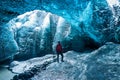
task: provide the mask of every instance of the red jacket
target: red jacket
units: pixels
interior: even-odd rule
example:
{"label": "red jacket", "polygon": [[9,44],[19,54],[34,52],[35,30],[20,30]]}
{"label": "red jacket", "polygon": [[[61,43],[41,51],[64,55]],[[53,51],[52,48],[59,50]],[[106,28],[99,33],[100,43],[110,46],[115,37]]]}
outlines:
{"label": "red jacket", "polygon": [[62,52],[62,48],[61,44],[57,44],[56,49],[57,52]]}

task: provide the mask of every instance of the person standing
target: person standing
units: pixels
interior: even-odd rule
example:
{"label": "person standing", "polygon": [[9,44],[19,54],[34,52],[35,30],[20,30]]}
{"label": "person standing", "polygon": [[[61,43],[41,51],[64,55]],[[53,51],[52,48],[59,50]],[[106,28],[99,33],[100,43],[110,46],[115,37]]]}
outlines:
{"label": "person standing", "polygon": [[56,47],[57,56],[57,60],[59,63],[59,55],[61,55],[61,61],[64,62],[63,59],[64,55],[63,57],[62,49],[62,46],[59,40]]}

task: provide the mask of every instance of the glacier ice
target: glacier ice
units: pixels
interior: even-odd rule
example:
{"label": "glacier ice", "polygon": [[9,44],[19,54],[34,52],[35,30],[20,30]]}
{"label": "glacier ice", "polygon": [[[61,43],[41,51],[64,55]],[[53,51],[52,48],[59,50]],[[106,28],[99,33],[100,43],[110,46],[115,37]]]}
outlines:
{"label": "glacier ice", "polygon": [[[0,9],[1,12],[0,15],[0,61],[9,57],[15,56],[15,58],[20,59],[27,58],[46,55],[43,57],[30,59],[26,61],[15,61],[11,63],[10,69],[14,72],[21,74],[23,73],[26,74],[26,71],[31,72],[30,75],[34,73],[30,71],[38,69],[38,74],[33,76],[32,76],[31,80],[47,79],[48,80],[58,79],[67,80],[92,80],[94,79],[99,80],[103,79],[112,80],[119,80],[120,76],[120,70],[119,65],[120,67],[120,62],[119,58],[120,56],[119,51],[120,47],[119,44],[105,43],[109,41],[119,43],[120,41],[120,0],[113,0],[115,1],[109,0],[62,0],[58,1],[54,0],[16,0],[1,0],[0,3],[1,4]],[[55,53],[55,47],[58,40],[62,42],[65,54],[65,62],[59,64],[55,62],[52,55],[47,55],[45,54]],[[92,49],[100,47],[100,48],[94,51],[89,53],[85,53],[81,54],[74,51],[83,51],[92,48]],[[44,63],[48,62],[47,65]],[[73,51],[68,51],[70,50],[75,50]],[[101,47],[101,45],[105,45]],[[39,70],[39,68],[43,68]]]}
{"label": "glacier ice", "polygon": [[[1,0],[1,5],[0,9],[1,13],[0,14],[0,18],[1,26],[9,21],[8,26],[12,26],[14,30],[15,40],[16,40],[15,44],[21,42],[21,43],[17,45],[21,48],[18,49],[22,52],[19,53],[26,53],[33,54],[30,56],[36,56],[36,54],[34,53],[40,54],[42,51],[45,55],[47,52],[43,50],[45,50],[52,51],[52,48],[54,48],[57,41],[59,37],[66,37],[64,38],[60,38],[63,39],[63,44],[65,51],[69,50],[67,48],[69,45],[69,43],[72,43],[72,49],[76,51],[82,51],[87,49],[85,48],[97,48],[105,43],[110,41],[119,43],[120,42],[119,31],[120,18],[119,11],[120,13],[120,8],[119,4],[120,4],[119,0],[114,0],[114,2],[111,2],[111,0],[63,0],[59,1],[53,0],[44,0],[46,1],[40,0],[35,0],[37,1],[29,0],[14,1],[8,0]],[[66,28],[64,26],[64,29],[58,28],[59,27],[63,27],[64,24],[70,27]],[[61,30],[61,32],[60,33],[56,33],[57,28]],[[50,28],[46,28],[44,29],[41,27],[43,23],[44,28],[50,26]],[[24,39],[16,37],[17,36],[24,37]],[[49,49],[45,46],[48,46],[51,45]],[[55,39],[50,36],[56,36]],[[44,11],[37,11],[39,10],[46,10]],[[54,30],[54,26],[58,26],[55,28]],[[53,32],[50,32],[51,28]],[[57,37],[56,34],[60,34]],[[63,22],[62,21],[62,17],[63,19],[64,17]],[[43,36],[43,35],[47,35],[48,36]],[[26,50],[25,46],[26,47],[28,48]],[[65,23],[64,21],[65,18]],[[14,26],[12,25],[15,24]]]}
{"label": "glacier ice", "polygon": [[[111,41],[115,42],[119,42],[119,37],[113,37],[117,35],[116,34],[119,36],[118,32],[117,34],[116,31],[117,30],[113,28],[115,27],[119,27],[119,5],[120,4],[119,0],[113,0],[115,1],[109,0],[72,0],[74,1],[68,0],[63,0],[59,1],[51,0],[52,1],[47,0],[43,1],[44,0],[35,0],[37,1],[29,0],[22,0],[21,2],[17,1],[11,2],[11,0],[5,1],[7,0],[2,0],[1,3],[2,3],[1,6],[3,9],[0,10],[4,12],[4,9],[7,9],[8,11],[15,12],[21,14],[22,14],[28,11],[36,10],[36,9],[40,10],[44,10],[50,12],[54,14],[56,14],[64,18],[71,23],[74,28],[72,28],[77,30],[79,34],[82,34],[81,29],[79,25],[83,19],[85,27],[84,28],[86,31],[86,35],[88,35],[91,39],[92,37],[93,42],[99,42],[101,44],[105,44],[103,43]],[[26,25],[31,24],[31,23],[27,22]],[[111,32],[107,32],[108,34],[105,33],[106,31],[107,30]],[[19,23],[16,25],[20,25],[20,23]],[[31,20],[35,18],[30,17],[32,18]],[[1,15],[5,15],[3,14],[1,13]],[[33,15],[33,17],[37,17],[35,16]],[[19,5],[21,6],[16,6]],[[10,16],[10,18],[9,21],[11,18]],[[12,3],[13,5],[11,5]],[[13,14],[15,14],[14,12]],[[4,4],[5,3],[7,4]],[[117,9],[116,8],[117,6]]]}
{"label": "glacier ice", "polygon": [[[53,59],[52,55],[47,55],[43,57],[33,58],[35,59],[30,59],[25,61],[19,62],[19,64],[10,68],[13,70],[11,71],[19,73],[20,72],[24,73],[27,70],[31,71],[33,67],[36,68],[34,67],[38,68],[38,70],[42,70],[30,78],[32,80],[44,80],[42,79],[51,80],[58,80],[56,79],[65,80],[94,80],[92,79],[99,80],[106,80],[104,79],[111,80],[119,80],[120,76],[120,71],[119,73],[120,67],[120,62],[119,58],[120,56],[119,49],[120,51],[120,46],[119,44],[115,44],[111,42],[108,43],[105,44],[105,45],[94,51],[93,52],[80,54],[80,53],[73,51],[69,51],[65,53],[64,52],[65,58],[65,62],[60,63],[54,62],[54,57]],[[43,67],[45,67],[43,71],[40,67],[35,67],[42,65],[47,62],[50,62],[50,64],[46,66]],[[12,65],[15,63],[16,65],[16,62],[13,62]],[[24,76],[22,77],[25,77],[25,73]],[[25,63],[24,65],[22,64]],[[34,66],[35,64],[36,66]],[[33,72],[29,72],[31,73]]]}
{"label": "glacier ice", "polygon": [[3,60],[4,60],[10,57],[13,58],[11,57],[15,55],[13,54],[16,54],[18,52],[19,48],[15,40],[14,39],[14,34],[12,30],[10,28],[6,27],[0,27],[0,61]]}
{"label": "glacier ice", "polygon": [[13,29],[14,37],[14,38],[17,43],[19,47],[19,57],[25,55],[30,55],[28,56],[29,58],[31,54],[31,57],[34,57],[40,55],[40,56],[43,55],[51,53],[54,51],[55,47],[57,41],[61,41],[65,40],[65,38],[69,35],[70,31],[71,24],[69,23],[63,18],[54,14],[51,14],[51,13],[39,10],[33,10],[35,11],[28,12],[15,18],[8,22],[10,23],[7,24],[7,28],[8,26],[12,31]]}

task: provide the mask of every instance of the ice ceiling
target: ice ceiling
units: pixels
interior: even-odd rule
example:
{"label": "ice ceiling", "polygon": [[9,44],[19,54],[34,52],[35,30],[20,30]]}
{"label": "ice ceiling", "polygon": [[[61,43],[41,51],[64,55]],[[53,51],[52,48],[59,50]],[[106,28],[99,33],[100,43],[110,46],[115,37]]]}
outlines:
{"label": "ice ceiling", "polygon": [[[41,29],[37,27],[41,25],[41,24],[45,24],[41,27],[43,27],[43,31],[44,33],[44,29],[47,33],[50,33],[49,29],[47,30],[48,27],[51,27],[51,23],[52,25],[53,23],[57,30],[56,33],[61,33],[65,32],[66,33],[65,29],[64,29],[66,25],[63,26],[64,21],[65,22],[69,22],[70,28],[71,29],[67,30],[69,32],[69,36],[67,37],[69,41],[63,42],[69,44],[69,42],[70,40],[73,44],[74,49],[79,49],[81,50],[85,48],[86,47],[93,48],[99,45],[99,46],[104,44],[107,42],[115,42],[119,43],[120,41],[120,1],[116,0],[56,0],[58,1],[54,0],[1,0],[0,3],[0,12],[1,10],[0,17],[0,22],[1,28],[0,26],[1,34],[0,36],[3,40],[3,36],[6,36],[7,34],[8,38],[9,38],[10,35],[8,35],[11,29],[3,29],[7,27],[6,24],[6,22],[9,26],[11,28],[10,24],[15,25],[16,25],[16,27],[23,29],[22,27],[26,26],[31,27],[29,26],[35,27],[35,31],[37,31]],[[13,34],[19,30],[16,31],[11,33],[12,34],[12,40],[15,45],[14,40],[16,38],[15,43],[16,41],[17,43],[18,34],[17,36],[13,35]],[[28,13],[34,13],[35,10],[40,10],[40,15],[38,15],[36,12],[35,15],[32,14],[28,15],[27,14]],[[46,38],[50,37],[48,36],[44,36],[41,38],[45,39],[40,42],[42,43],[48,41]],[[48,15],[45,15],[49,13],[53,15],[52,18]],[[55,19],[55,15],[61,16],[58,18],[56,18]],[[54,20],[56,20],[58,19],[58,22],[54,22]],[[61,28],[59,27],[62,26],[60,31],[57,29]],[[44,18],[41,16],[39,16],[43,14]],[[32,30],[32,34],[33,32],[34,34],[34,30]],[[51,43],[49,44],[51,47],[52,40]],[[27,16],[23,16],[25,13],[26,15]],[[36,17],[37,14],[39,17]],[[43,20],[43,23],[40,22]],[[24,25],[25,26],[20,26],[20,25]],[[16,48],[16,46],[12,47],[15,48]],[[27,32],[31,34],[31,32]],[[35,37],[31,37],[29,38],[33,38]],[[6,40],[10,40],[10,39],[6,39]],[[33,44],[35,41],[32,42],[32,43]],[[34,16],[31,16],[29,15],[33,15]],[[63,17],[64,19],[60,18]],[[42,12],[46,11],[45,12],[45,13]],[[28,29],[27,27],[26,31]],[[22,38],[24,38],[23,35]],[[19,18],[17,17],[20,16]],[[35,21],[37,20],[38,22]],[[8,32],[7,31],[5,30],[8,30]],[[35,52],[34,50],[33,53]],[[13,24],[12,22],[13,20]],[[77,48],[76,46],[77,44]]]}

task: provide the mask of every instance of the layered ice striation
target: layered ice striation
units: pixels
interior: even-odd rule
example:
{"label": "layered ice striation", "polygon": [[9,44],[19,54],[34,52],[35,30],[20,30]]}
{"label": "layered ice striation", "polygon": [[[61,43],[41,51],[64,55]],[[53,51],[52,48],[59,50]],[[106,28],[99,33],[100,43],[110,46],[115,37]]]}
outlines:
{"label": "layered ice striation", "polygon": [[14,54],[18,53],[19,48],[15,40],[14,39],[14,34],[12,30],[12,29],[9,28],[4,26],[5,27],[0,27],[0,61],[3,60],[4,60],[8,58],[12,58],[14,55]]}
{"label": "layered ice striation", "polygon": [[69,23],[63,18],[54,14],[51,14],[51,13],[39,10],[33,10],[35,11],[28,12],[13,19],[7,24],[7,27],[11,29],[13,34],[12,37],[14,37],[13,40],[15,40],[19,48],[19,54],[22,58],[22,55],[28,55],[28,57],[32,56],[33,57],[37,56],[41,56],[43,55],[52,53],[55,47],[57,42],[60,41],[62,42],[68,36],[70,32],[70,23]]}
{"label": "layered ice striation", "polygon": [[[118,0],[114,0],[114,2],[110,0],[60,0],[62,1],[50,0],[52,1],[47,0],[43,1],[44,0],[23,0],[19,1],[5,0],[1,0],[1,5],[0,9],[1,13],[0,14],[0,18],[1,25],[6,23],[9,21],[8,25],[10,29],[12,25],[14,37],[16,42],[14,44],[18,43],[17,44],[19,47],[19,52],[21,53],[28,54],[28,53],[33,55],[30,56],[35,56],[38,54],[42,55],[41,54],[42,51],[44,54],[52,52],[52,48],[55,52],[54,48],[58,40],[62,41],[63,47],[64,45],[65,51],[64,52],[69,50],[82,51],[90,48],[95,49],[109,41],[115,42],[119,43],[120,41],[120,12],[120,1]],[[46,10],[44,11],[38,11],[39,10]],[[45,50],[49,51],[50,52],[46,52]],[[23,14],[19,16],[18,17],[19,14]],[[60,16],[53,15],[56,14]],[[10,19],[15,18],[12,20]],[[47,11],[49,12],[44,12]],[[2,28],[4,27],[3,25]]]}
{"label": "layered ice striation", "polygon": [[[119,37],[120,33],[119,33],[120,15],[119,16],[120,10],[120,4],[119,0],[113,0],[115,1],[109,0],[71,0],[60,0],[62,1],[50,0],[52,1],[47,0],[43,1],[44,0],[23,0],[19,1],[3,0],[1,2],[1,7],[0,9],[2,13],[0,13],[1,15],[1,23],[5,21],[6,22],[10,20],[12,18],[10,17],[15,17],[16,15],[25,13],[26,12],[38,9],[40,10],[44,10],[58,15],[61,16],[71,23],[75,30],[76,28],[77,32],[77,33],[81,34],[79,36],[83,33],[85,33],[81,31],[84,30],[86,35],[90,38],[91,38],[93,42],[103,44],[109,41],[118,42],[119,42],[120,38]],[[3,17],[5,18],[2,18]]]}

